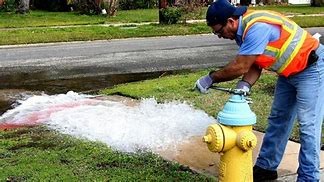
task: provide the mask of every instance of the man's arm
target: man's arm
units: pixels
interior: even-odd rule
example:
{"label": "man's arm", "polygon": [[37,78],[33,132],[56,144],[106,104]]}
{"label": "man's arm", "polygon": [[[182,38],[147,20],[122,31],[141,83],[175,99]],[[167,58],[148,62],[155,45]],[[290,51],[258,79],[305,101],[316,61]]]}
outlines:
{"label": "man's arm", "polygon": [[257,70],[254,65],[253,65],[258,55],[237,55],[235,59],[228,64],[223,68],[217,71],[212,72],[210,75],[214,83],[222,82],[232,80],[243,75],[245,76],[243,78],[247,77],[246,78],[245,82],[246,81],[250,83],[252,85],[259,77],[261,72],[258,69],[259,73],[257,76]]}
{"label": "man's arm", "polygon": [[251,87],[259,78],[261,74],[262,70],[260,67],[254,64],[250,67],[250,68],[248,72],[245,74],[243,76],[242,80],[250,84]]}

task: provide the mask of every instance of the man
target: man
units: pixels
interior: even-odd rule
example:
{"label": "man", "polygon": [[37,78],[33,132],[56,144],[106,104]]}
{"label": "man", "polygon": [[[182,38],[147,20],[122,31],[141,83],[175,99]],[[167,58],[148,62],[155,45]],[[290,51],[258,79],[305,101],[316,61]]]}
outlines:
{"label": "man", "polygon": [[299,123],[300,141],[301,146],[299,154],[298,181],[319,181],[320,149],[321,128],[324,112],[324,46],[320,44],[318,40],[314,38],[308,33],[294,22],[278,13],[270,11],[247,11],[247,7],[234,7],[226,0],[218,0],[209,6],[206,17],[208,26],[210,26],[214,34],[221,38],[235,40],[239,47],[237,56],[223,68],[217,71],[213,71],[197,80],[196,85],[199,91],[205,93],[211,85],[230,80],[243,76],[241,81],[238,82],[237,88],[249,91],[252,85],[256,82],[260,75],[263,68],[276,72],[279,76],[276,85],[272,107],[270,115],[268,119],[268,124],[258,158],[253,169],[253,175],[254,181],[275,180],[278,176],[276,170],[281,160],[296,116]]}

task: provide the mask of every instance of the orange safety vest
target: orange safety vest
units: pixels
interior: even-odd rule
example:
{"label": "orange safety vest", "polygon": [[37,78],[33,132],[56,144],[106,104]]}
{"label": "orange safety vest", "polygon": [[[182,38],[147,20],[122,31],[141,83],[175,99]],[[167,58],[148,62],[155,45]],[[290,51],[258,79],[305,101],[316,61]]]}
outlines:
{"label": "orange safety vest", "polygon": [[319,41],[312,37],[310,34],[295,23],[279,13],[270,11],[257,10],[255,11],[249,11],[244,14],[242,20],[242,26],[244,31],[242,39],[244,43],[245,36],[249,29],[254,23],[258,22],[262,22],[271,24],[279,26],[281,30],[280,36],[278,40],[271,42],[269,42],[264,51],[263,54],[259,55],[255,63],[262,68],[277,72],[280,75],[287,77],[291,75],[295,74],[305,69],[307,62],[309,54],[319,46]]}

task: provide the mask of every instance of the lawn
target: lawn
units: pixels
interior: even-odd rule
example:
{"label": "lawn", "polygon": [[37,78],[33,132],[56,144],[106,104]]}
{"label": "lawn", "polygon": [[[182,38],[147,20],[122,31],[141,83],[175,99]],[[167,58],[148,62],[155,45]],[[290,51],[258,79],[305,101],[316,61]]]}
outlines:
{"label": "lawn", "polygon": [[215,181],[215,177],[210,177],[194,172],[187,167],[183,166],[171,161],[166,161],[157,155],[150,153],[132,153],[128,154],[112,150],[102,143],[91,142],[56,133],[43,127],[34,127],[32,128],[24,128],[8,131],[0,131],[0,181],[82,181],[162,181],[182,181],[186,182],[193,181]]}
{"label": "lawn", "polygon": [[[174,25],[157,25],[154,23],[158,22],[158,9],[146,9],[144,10],[138,10],[118,11],[117,16],[113,17],[108,17],[100,15],[95,15],[91,16],[85,15],[81,15],[75,12],[57,12],[31,11],[29,14],[23,15],[12,13],[0,12],[0,45],[28,44],[35,43],[63,42],[68,41],[106,40],[111,39],[138,37],[181,35],[196,34],[205,34],[211,31],[204,23],[185,24],[181,23]],[[295,14],[316,14],[324,12],[324,7],[294,6],[262,6],[251,9],[263,9],[276,10],[288,15]],[[301,27],[317,27],[324,26],[324,16],[309,17],[292,17]],[[200,16],[193,16],[188,19],[204,19],[206,8],[200,11]],[[155,24],[145,25],[137,25],[134,23],[147,23],[152,22]],[[118,27],[108,26],[116,23],[125,25]]]}

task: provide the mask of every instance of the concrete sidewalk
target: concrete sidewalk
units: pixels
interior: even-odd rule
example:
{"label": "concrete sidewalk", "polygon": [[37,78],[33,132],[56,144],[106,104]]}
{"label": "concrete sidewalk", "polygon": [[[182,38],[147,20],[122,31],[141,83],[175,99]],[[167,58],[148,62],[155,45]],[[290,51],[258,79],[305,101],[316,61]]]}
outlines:
{"label": "concrete sidewalk", "polygon": [[[213,153],[209,151],[206,144],[202,142],[202,137],[194,137],[185,143],[178,145],[176,151],[172,150],[161,151],[157,152],[165,159],[179,162],[179,163],[189,167],[195,171],[200,172],[214,176],[218,176],[218,172],[219,154]],[[275,181],[280,182],[287,182],[296,181],[297,177],[296,173],[298,166],[298,155],[300,144],[290,141],[289,141],[287,145],[283,159],[281,163],[278,168],[278,172],[279,178]],[[255,162],[257,156],[261,145],[264,134],[260,132],[254,131],[258,139],[258,143],[256,147],[253,151],[253,161]],[[324,150],[321,153],[321,181],[324,181]]]}
{"label": "concrete sidewalk", "polygon": [[[282,182],[289,182],[296,181],[297,177],[296,170],[297,172],[298,164],[298,156],[300,145],[300,144],[295,142],[289,141],[286,147],[286,148],[283,159],[282,159],[281,163],[278,168],[278,172],[279,178],[275,181]],[[264,134],[265,133],[258,132],[254,132],[256,135],[258,139],[258,144],[256,148],[254,149],[253,154],[254,161],[255,161],[260,149]],[[320,165],[321,171],[321,181],[323,181],[324,179],[324,151],[321,151],[321,161]]]}

